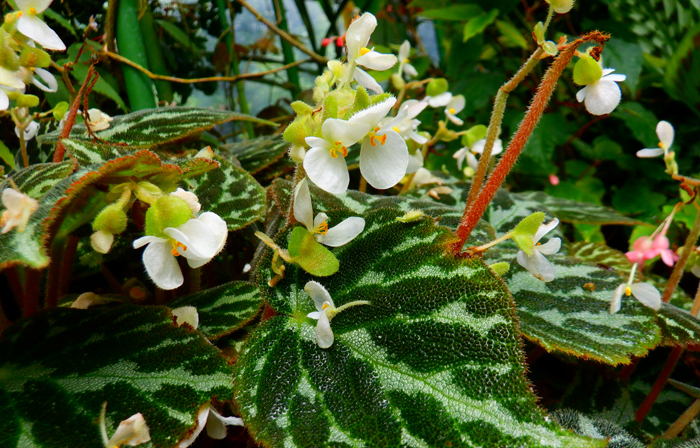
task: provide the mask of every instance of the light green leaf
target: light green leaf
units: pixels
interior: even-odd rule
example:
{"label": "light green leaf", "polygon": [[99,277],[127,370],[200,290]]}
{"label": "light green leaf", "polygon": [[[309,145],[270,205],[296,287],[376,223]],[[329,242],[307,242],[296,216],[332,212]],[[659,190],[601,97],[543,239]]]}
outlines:
{"label": "light green leaf", "polygon": [[[101,77],[99,77],[94,87],[95,91],[115,101],[120,108],[124,111],[128,110],[118,91],[113,88],[106,80]],[[89,69],[87,65],[80,63],[74,65],[71,74],[81,85],[86,79]]]}
{"label": "light green leaf", "polygon": [[15,162],[13,154],[11,153],[9,149],[4,143],[5,142],[0,141],[0,159],[1,159],[11,168],[9,169],[14,169],[15,167]]}
{"label": "light green leaf", "polygon": [[159,24],[167,34],[168,34],[179,43],[185,47],[188,48],[192,47],[192,43],[187,34],[183,30],[173,23],[165,20],[155,20],[155,22]]}
{"label": "light green leaf", "polygon": [[496,25],[499,31],[502,35],[505,40],[512,46],[518,47],[524,49],[528,49],[528,41],[521,33],[518,29],[508,22],[499,20],[496,20]]}
{"label": "light green leaf", "polygon": [[462,21],[471,19],[479,15],[483,14],[483,9],[477,5],[473,4],[458,4],[456,5],[452,5],[444,8],[430,9],[424,8],[418,15],[424,18],[452,21]]}
{"label": "light green leaf", "polygon": [[196,308],[199,316],[199,323],[198,330],[211,340],[216,340],[240,328],[251,320],[259,311],[262,305],[262,297],[257,286],[243,281],[235,281],[180,298],[167,304],[171,309],[184,306],[192,306]]}
{"label": "light green leaf", "polygon": [[152,440],[149,446],[172,447],[194,430],[199,407],[212,399],[227,400],[232,398],[231,368],[221,353],[198,332],[174,325],[172,316],[166,307],[122,306],[82,310],[61,308],[48,310],[6,329],[0,342],[0,412],[3,416],[0,446],[11,448],[65,447],[102,448],[98,422],[102,403],[107,402],[107,432],[113,434],[120,422],[139,412],[144,415]]}
{"label": "light green leaf", "polygon": [[[266,287],[273,274],[270,268],[271,251],[266,249],[255,272],[256,280],[268,302],[279,314],[261,324],[245,343],[235,365],[234,388],[242,417],[258,443],[271,447],[319,446],[340,445],[351,447],[380,446],[467,446],[578,447],[604,446],[606,442],[579,438],[547,421],[543,412],[537,407],[525,371],[513,305],[500,279],[479,259],[453,258],[444,251],[454,237],[428,217],[407,224],[396,221],[404,212],[387,209],[365,212],[366,230],[345,246],[333,249],[342,266],[336,275],[321,279],[312,277],[296,266],[288,266],[285,277],[274,288]],[[313,278],[325,287],[338,307],[356,300],[368,300],[371,304],[347,308],[331,321],[335,341],[329,349],[320,349],[315,340],[315,321],[305,316],[316,309],[310,297],[302,289]],[[347,213],[328,212],[330,218],[338,221]]]}
{"label": "light green leaf", "polygon": [[627,42],[617,37],[613,37],[605,44],[605,50],[603,54],[603,60],[605,68],[615,68],[615,73],[626,74],[626,79],[622,85],[628,86],[634,96],[642,69],[644,60],[642,48],[639,43],[633,42]]}
{"label": "light green leaf", "polygon": [[700,47],[697,40],[700,36],[700,23],[686,32],[685,36],[677,46],[666,66],[666,71],[664,81],[664,85],[669,95],[675,99],[683,102],[692,110],[697,114],[700,114],[700,93],[696,87],[694,81],[700,78]]}
{"label": "light green leaf", "polygon": [[545,214],[541,212],[537,212],[530,215],[524,219],[514,228],[513,239],[526,254],[531,255],[535,244],[534,239],[536,233],[544,221]]}
{"label": "light green leaf", "polygon": [[494,21],[497,16],[499,12],[497,9],[492,9],[491,11],[469,19],[464,27],[463,34],[463,42],[465,42],[478,34],[482,33],[484,29]]}

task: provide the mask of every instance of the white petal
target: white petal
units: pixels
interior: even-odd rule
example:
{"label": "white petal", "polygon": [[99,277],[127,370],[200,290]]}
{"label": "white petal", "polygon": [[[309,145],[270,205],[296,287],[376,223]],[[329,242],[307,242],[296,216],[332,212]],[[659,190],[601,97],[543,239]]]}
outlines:
{"label": "white petal", "polygon": [[555,277],[554,269],[550,262],[538,251],[533,251],[533,254],[529,256],[525,254],[521,249],[517,254],[516,259],[519,264],[530,272],[537,278],[545,282],[552,281]]}
{"label": "white petal", "polygon": [[316,147],[325,149],[329,150],[332,146],[331,143],[327,141],[322,138],[314,137],[306,137],[305,140],[308,145],[313,148]]}
{"label": "white petal", "polygon": [[656,133],[659,139],[662,146],[668,149],[672,144],[674,139],[674,128],[669,122],[665,121],[660,121],[656,127]]}
{"label": "white petal", "polygon": [[313,227],[311,231],[313,232],[313,230],[317,229],[323,222],[328,220],[328,216],[324,213],[318,213],[314,219],[313,220]]}
{"label": "white petal", "polygon": [[16,72],[11,71],[0,66],[0,85],[4,85],[13,89],[23,89],[25,86],[21,79],[17,76]]}
{"label": "white petal", "polygon": [[376,93],[379,94],[383,93],[383,89],[371,75],[359,68],[355,68],[353,75],[353,79],[361,85],[367,89],[371,90]]}
{"label": "white petal", "polygon": [[452,98],[448,103],[446,106],[447,109],[451,109],[449,108],[455,109],[455,112],[449,112],[455,114],[461,112],[464,108],[466,103],[465,98],[463,95],[459,95],[452,97]]}
{"label": "white petal", "polygon": [[177,446],[179,448],[187,448],[192,444],[202,431],[206,425],[211,407],[209,403],[205,403],[205,404],[201,406],[198,412],[196,423],[197,425],[192,433],[184,440],[180,442]]}
{"label": "white petal", "polygon": [[410,77],[414,77],[418,76],[418,73],[414,66],[408,63],[406,63],[403,67],[403,69],[404,73]]}
{"label": "white petal", "polygon": [[597,82],[589,85],[586,87],[588,90],[585,97],[585,105],[587,110],[594,115],[603,115],[611,113],[617,106],[620,102],[621,96],[621,92],[617,82],[601,79]]}
{"label": "white petal", "polygon": [[626,286],[625,284],[621,284],[615,289],[612,300],[610,304],[609,311],[610,314],[613,314],[620,310],[621,306],[621,301],[624,290]]}
{"label": "white petal", "polygon": [[661,148],[647,148],[637,151],[636,156],[642,158],[650,158],[657,157],[663,154],[664,154],[664,150]]}
{"label": "white petal", "polygon": [[303,162],[303,166],[309,179],[313,182],[320,188],[330,193],[337,194],[343,193],[347,190],[349,183],[349,174],[345,160],[341,155],[334,159],[328,150],[320,148],[312,148],[306,155]]}
{"label": "white petal", "polygon": [[333,300],[325,288],[319,283],[315,281],[308,281],[305,286],[304,289],[314,302],[316,309],[323,314],[326,314],[323,311],[323,305],[326,301],[334,307]]}
{"label": "white petal", "polygon": [[17,27],[18,31],[41,45],[46,49],[62,51],[66,49],[65,45],[58,35],[45,23],[37,17],[31,14],[23,14],[17,22]]}
{"label": "white petal", "polygon": [[462,120],[451,113],[447,111],[445,112],[448,119],[455,124],[459,126],[463,125],[463,120]]}
{"label": "white petal", "polygon": [[180,326],[186,323],[195,329],[198,329],[199,317],[196,307],[190,306],[183,306],[171,310],[171,314],[176,318],[176,325]]}
{"label": "white petal", "polygon": [[165,239],[153,236],[145,236],[140,238],[139,238],[133,242],[133,249],[137,249],[146,245],[146,244],[153,243],[164,243],[168,241]]}
{"label": "white petal", "polygon": [[[472,151],[482,155],[485,148],[486,139],[481,139],[476,141],[472,147]],[[499,155],[503,150],[503,144],[501,139],[497,139],[494,143],[491,152],[491,156]]]}
{"label": "white petal", "polygon": [[428,140],[425,136],[421,135],[414,131],[410,131],[407,133],[407,137],[408,137],[415,142],[420,145],[422,145],[428,142]]}
{"label": "white petal", "polygon": [[588,91],[588,86],[586,86],[578,91],[576,95],[576,98],[579,103],[584,101],[585,98]]}
{"label": "white petal", "polygon": [[398,59],[402,62],[407,59],[410,55],[410,51],[411,47],[410,43],[408,40],[404,40],[402,44],[399,49],[398,55]]}
{"label": "white petal", "polygon": [[302,179],[297,185],[294,197],[294,215],[295,219],[305,225],[310,232],[314,231],[314,226],[312,203],[310,193],[306,179]]}
{"label": "white petal", "polygon": [[428,105],[428,101],[408,100],[402,104],[401,108],[407,110],[407,117],[412,119],[419,115]]}
{"label": "white petal", "polygon": [[545,255],[551,255],[555,254],[560,250],[561,246],[561,239],[557,237],[551,239],[546,243],[539,246],[535,246],[535,250],[536,250]]}
{"label": "white petal", "polygon": [[408,165],[408,151],[406,143],[400,135],[394,131],[389,131],[385,134],[387,137],[383,145],[375,140],[376,146],[372,146],[369,138],[366,138],[363,142],[360,154],[360,170],[363,176],[371,186],[377,189],[386,189],[394,186],[405,176]]}
{"label": "white petal", "polygon": [[330,142],[340,141],[344,146],[348,147],[362,140],[369,131],[369,125],[362,123],[353,122],[337,119],[327,119],[322,126],[322,132],[325,139]]}
{"label": "white petal", "polygon": [[452,96],[451,92],[445,92],[441,94],[434,97],[430,97],[428,100],[429,105],[434,108],[446,106],[450,100],[451,100]]}
{"label": "white petal", "polygon": [[34,71],[35,75],[38,75],[47,85],[42,84],[35,76],[32,80],[32,84],[44,91],[51,92],[56,92],[58,88],[58,84],[54,76],[48,71],[37,67]]}
{"label": "white petal", "polygon": [[318,311],[314,311],[307,314],[307,317],[311,318],[315,320],[318,320],[322,312]]}
{"label": "white petal", "polygon": [[469,167],[476,171],[478,169],[478,165],[479,161],[476,158],[471,152],[466,152],[466,157],[467,163]]}
{"label": "white petal", "polygon": [[328,246],[337,247],[344,245],[359,235],[364,230],[365,222],[363,218],[357,217],[351,217],[346,219],[337,225],[329,229],[326,234],[322,236],[321,243]]}
{"label": "white petal", "polygon": [[243,419],[236,417],[222,417],[212,406],[207,419],[206,426],[207,435],[214,439],[220,440],[225,438],[227,434],[226,426],[244,426]]}
{"label": "white petal", "polygon": [[618,82],[622,82],[626,80],[626,75],[620,74],[613,74],[615,75],[610,75],[602,77],[601,80],[604,80]]}
{"label": "white petal", "polygon": [[[29,141],[30,140],[36,136],[40,126],[38,122],[30,122],[24,130],[24,138],[25,142]],[[19,130],[16,126],[15,129],[15,133],[19,139]]]}
{"label": "white petal", "polygon": [[316,337],[319,347],[324,349],[329,347],[333,344],[334,340],[334,336],[332,330],[330,326],[330,322],[325,312],[322,312],[318,320],[316,328]]}
{"label": "white petal", "polygon": [[37,14],[39,14],[46,10],[52,2],[54,0],[16,0],[17,5],[19,9],[26,13],[29,13],[30,8],[34,8]]}
{"label": "white petal", "polygon": [[106,444],[109,446],[120,446],[126,444],[126,445],[135,446],[147,442],[151,440],[149,429],[143,416],[141,413],[137,413],[127,419],[122,421],[113,435]]}
{"label": "white petal", "polygon": [[[162,289],[167,290],[175,289],[183,284],[183,276],[177,261],[171,252],[172,246],[167,242],[151,242],[146,248],[143,253],[143,260],[147,273],[155,284]],[[134,242],[135,245],[140,239]]]}
{"label": "white petal", "polygon": [[7,110],[9,106],[9,98],[5,91],[1,87],[0,90],[0,110]]}
{"label": "white petal", "polygon": [[377,21],[374,15],[370,13],[366,13],[350,24],[346,32],[345,38],[349,59],[352,60],[360,55],[360,52],[363,47],[366,47],[369,42],[370,37],[377,25]]}
{"label": "white petal", "polygon": [[659,310],[661,306],[661,295],[657,289],[652,285],[648,283],[635,283],[630,288],[634,297],[638,299],[642,304],[655,310]]}
{"label": "white petal", "polygon": [[534,243],[536,243],[546,234],[555,228],[559,224],[559,220],[555,217],[552,221],[546,224],[542,224],[538,229],[534,237]]}
{"label": "white petal", "polygon": [[359,123],[367,125],[368,129],[368,132],[378,125],[381,120],[388,114],[396,102],[396,98],[390,97],[379,103],[361,111],[352,116],[348,121],[352,123]]}
{"label": "white petal", "polygon": [[413,155],[409,155],[409,162],[406,170],[406,174],[410,174],[416,172],[419,168],[423,166],[424,159],[421,151],[417,150]]}
{"label": "white petal", "polygon": [[210,260],[222,249],[226,239],[227,233],[227,227],[225,222],[217,214],[210,212],[206,212],[196,219],[191,219],[177,228],[165,228],[164,233],[187,247],[186,249],[178,248],[180,254],[189,259],[195,260],[197,264],[189,263],[191,267],[198,267],[206,263]]}
{"label": "white petal", "polygon": [[396,64],[397,60],[396,56],[389,54],[384,54],[374,51],[370,51],[355,60],[357,64],[372,70],[382,71],[387,70],[394,66]]}
{"label": "white petal", "polygon": [[606,76],[615,71],[615,69],[607,68],[606,69],[602,69],[601,78],[604,76]]}

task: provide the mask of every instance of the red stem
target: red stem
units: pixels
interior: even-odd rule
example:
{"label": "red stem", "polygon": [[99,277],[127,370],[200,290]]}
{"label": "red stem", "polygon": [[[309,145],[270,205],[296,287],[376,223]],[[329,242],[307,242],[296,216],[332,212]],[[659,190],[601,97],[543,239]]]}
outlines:
{"label": "red stem", "polygon": [[526,114],[503,156],[476,199],[466,207],[461,221],[456,233],[458,240],[453,246],[453,253],[458,254],[471,233],[486,210],[493,197],[514,165],[545,110],[558,81],[562,73],[573,57],[578,46],[584,42],[595,41],[602,45],[610,36],[594,31],[566,46],[559,54],[546,72]]}
{"label": "red stem", "polygon": [[637,410],[635,416],[636,421],[640,423],[643,421],[665,386],[684,350],[684,347],[674,347],[661,372],[657,378],[651,389]]}

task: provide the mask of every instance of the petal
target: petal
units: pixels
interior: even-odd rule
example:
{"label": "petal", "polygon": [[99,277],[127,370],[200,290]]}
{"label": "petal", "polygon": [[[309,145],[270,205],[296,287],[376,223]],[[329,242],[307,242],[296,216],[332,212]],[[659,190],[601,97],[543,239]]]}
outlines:
{"label": "petal", "polygon": [[334,227],[329,229],[320,242],[325,245],[333,247],[338,247],[347,243],[359,235],[364,230],[365,222],[363,218],[357,217],[351,217],[346,219]]}
{"label": "petal", "polygon": [[44,91],[51,92],[56,92],[58,88],[58,84],[54,76],[48,71],[37,67],[34,71],[35,75],[38,75],[40,79],[46,83],[47,85],[42,84],[35,76],[32,80],[32,84]]}
{"label": "petal", "polygon": [[364,71],[359,68],[355,68],[355,70],[353,73],[353,79],[361,85],[367,89],[371,90],[378,94],[383,93],[383,89],[371,75]]}
{"label": "petal", "polygon": [[349,183],[349,174],[345,160],[341,155],[334,159],[328,150],[320,148],[312,148],[306,155],[303,162],[303,166],[309,179],[313,182],[320,188],[330,193],[337,194],[343,193],[347,190]]}
{"label": "petal", "polygon": [[428,142],[428,138],[422,135],[421,135],[414,131],[410,131],[407,133],[407,137],[408,137],[415,142],[420,145],[422,145]]}
{"label": "petal", "polygon": [[[386,117],[396,102],[396,98],[390,97],[379,103],[361,111],[352,116],[348,121],[352,123],[365,124],[368,128],[368,133],[385,117]],[[394,122],[392,121],[388,123]]]}
{"label": "petal", "polygon": [[333,344],[334,340],[334,336],[332,330],[330,326],[330,322],[325,312],[322,312],[319,318],[316,328],[316,337],[319,347],[324,349],[329,347]]}
{"label": "petal", "polygon": [[607,81],[622,82],[626,80],[626,75],[622,74],[615,74],[613,75],[608,75],[603,78],[601,78],[601,80],[603,79]]}
{"label": "petal", "polygon": [[322,138],[314,137],[307,137],[306,136],[305,141],[309,146],[313,148],[315,147],[322,148],[327,150],[331,148],[332,147],[331,143],[327,141]]}
{"label": "petal", "polygon": [[463,125],[463,121],[462,120],[451,113],[447,111],[445,112],[448,119],[455,124],[459,126]]}
{"label": "petal", "polygon": [[46,10],[52,2],[54,0],[16,0],[18,8],[24,12],[29,12],[30,8],[34,8],[39,14]]}
{"label": "petal", "polygon": [[315,281],[308,281],[305,286],[304,289],[314,302],[316,309],[322,314],[326,314],[323,311],[323,305],[326,301],[334,307],[333,300],[325,288],[319,283]]}
{"label": "petal", "polygon": [[408,40],[404,40],[399,49],[398,54],[398,59],[402,62],[407,59],[410,55],[410,51],[411,47],[410,43]]}
{"label": "petal", "polygon": [[610,314],[613,314],[620,310],[621,306],[621,301],[624,289],[626,285],[622,284],[615,289],[612,300],[610,304],[609,311]]}
{"label": "petal", "polygon": [[179,448],[187,448],[192,444],[202,431],[207,423],[210,410],[212,409],[208,402],[201,406],[198,412],[196,423],[197,425],[192,433],[184,440],[180,442],[177,446]]}
{"label": "petal", "polygon": [[211,407],[206,424],[207,435],[214,439],[220,440],[225,438],[227,434],[226,426],[244,426],[243,419],[236,417],[223,417],[212,407]]}
{"label": "petal", "polygon": [[312,203],[310,193],[306,179],[304,177],[296,186],[294,198],[294,217],[300,222],[305,225],[310,232],[314,232],[314,225]]}
{"label": "petal", "polygon": [[638,263],[640,264],[644,262],[644,253],[639,251],[628,251],[625,255],[631,263],[636,264],[634,263]]}
{"label": "petal", "polygon": [[559,220],[555,217],[552,221],[547,224],[544,224],[539,227],[534,237],[534,243],[537,243],[544,235],[552,230],[559,224]]}
{"label": "petal", "polygon": [[449,92],[445,92],[441,94],[434,97],[430,97],[428,100],[429,105],[434,108],[446,106],[451,99],[453,95]]}
{"label": "petal", "polygon": [[319,311],[314,311],[316,312],[311,312],[307,314],[307,317],[311,318],[315,320],[318,320],[321,314],[321,312]]}
{"label": "petal", "polygon": [[410,77],[414,77],[418,76],[418,73],[416,69],[411,64],[407,63],[403,66],[403,69],[404,73]]}
{"label": "petal", "polygon": [[408,152],[406,143],[402,137],[394,131],[389,131],[385,133],[387,138],[383,144],[375,142],[376,146],[372,146],[369,138],[366,138],[363,142],[360,154],[360,170],[363,176],[371,186],[377,189],[386,189],[394,186],[405,176],[408,165]]}
{"label": "petal", "polygon": [[407,113],[407,117],[412,119],[419,115],[428,105],[428,101],[408,100],[402,104],[401,108],[406,109]]}
{"label": "petal", "polygon": [[325,139],[330,142],[340,141],[344,146],[348,147],[360,141],[366,136],[370,129],[369,124],[353,122],[337,119],[327,119],[322,126],[322,132]]}
{"label": "petal", "polygon": [[7,110],[9,107],[9,98],[5,91],[1,87],[0,90],[0,110]]}
{"label": "petal", "polygon": [[478,163],[479,163],[475,156],[470,152],[467,152],[466,157],[467,163],[469,167],[476,171],[478,167]]}
{"label": "petal", "polygon": [[356,63],[367,68],[372,70],[383,71],[388,70],[396,64],[397,60],[396,56],[389,54],[383,54],[372,50],[368,52],[360,57],[356,58]]}
{"label": "petal", "polygon": [[175,317],[176,321],[176,325],[180,326],[186,323],[192,327],[197,330],[199,321],[199,316],[196,307],[190,306],[183,306],[171,310],[171,314]]}
{"label": "petal", "polygon": [[29,14],[23,14],[17,22],[17,28],[19,32],[38,43],[46,49],[53,50],[63,51],[67,48],[60,38],[49,26],[36,16]]}
{"label": "petal", "polygon": [[345,38],[349,59],[352,60],[360,56],[360,52],[362,48],[366,47],[369,42],[370,37],[377,25],[377,21],[374,15],[370,13],[365,13],[358,19],[351,23],[346,32]]}
{"label": "petal", "polygon": [[587,110],[594,115],[603,115],[611,113],[617,106],[620,102],[621,96],[620,88],[616,82],[601,79],[597,82],[587,86],[588,90],[585,97],[585,105]]}
{"label": "petal", "polygon": [[450,109],[451,108],[455,109],[455,112],[450,112],[454,114],[461,112],[464,108],[466,103],[465,98],[463,95],[458,95],[451,98],[451,99],[446,106],[446,108]]}
{"label": "petal", "polygon": [[561,239],[557,237],[551,239],[546,243],[539,246],[535,246],[535,250],[545,255],[551,255],[555,254],[560,250],[561,246]]}
{"label": "petal", "polygon": [[465,146],[453,154],[453,158],[455,158],[457,162],[458,167],[461,171],[463,163],[467,153],[469,153],[469,148]]}
{"label": "petal", "polygon": [[516,258],[519,264],[530,272],[537,278],[545,282],[552,281],[555,277],[555,273],[554,268],[550,262],[538,251],[533,251],[533,254],[529,256],[525,254],[522,250],[518,251]]}
{"label": "petal", "polygon": [[586,86],[578,91],[576,95],[576,98],[579,103],[584,101],[585,98],[588,91],[588,86]]}
{"label": "petal", "polygon": [[[175,289],[183,284],[183,276],[177,261],[171,252],[171,245],[166,242],[151,242],[146,248],[143,253],[143,262],[149,276],[158,287],[165,290]],[[140,239],[134,242],[135,245]]]}
{"label": "petal", "polygon": [[13,89],[23,89],[25,86],[21,79],[17,76],[16,72],[6,69],[0,66],[0,85],[4,85]]}
{"label": "petal", "polygon": [[165,239],[153,236],[145,236],[135,240],[133,243],[133,249],[137,249],[147,244],[152,243],[165,243],[168,241]]}
{"label": "petal", "polygon": [[664,150],[661,148],[646,148],[641,150],[637,151],[636,156],[642,158],[648,158],[657,157],[664,154]]}
{"label": "petal", "polygon": [[668,249],[666,250],[661,251],[661,258],[664,263],[665,264],[670,267],[672,267],[677,259],[678,259],[678,257],[672,250]]}
{"label": "petal", "polygon": [[665,121],[660,121],[656,127],[656,133],[660,141],[660,144],[667,149],[672,145],[674,138],[674,128],[669,122]]}
{"label": "petal", "polygon": [[406,170],[406,174],[410,174],[416,171],[423,166],[423,161],[424,161],[422,153],[419,149],[415,151],[414,155],[409,155],[409,162]]}
{"label": "petal", "polygon": [[603,69],[601,75],[601,79],[604,76],[606,76],[615,71],[615,69],[607,68],[605,69]]}
{"label": "petal", "polygon": [[633,295],[644,305],[658,311],[661,306],[661,295],[657,289],[652,285],[648,283],[635,283],[630,287]]}
{"label": "petal", "polygon": [[127,419],[122,421],[113,435],[106,444],[109,446],[120,446],[124,444],[134,446],[147,442],[151,440],[149,429],[143,416],[141,413],[137,413]]}
{"label": "petal", "polygon": [[491,156],[494,156],[499,154],[503,152],[503,143],[501,139],[497,139],[494,143],[494,145],[491,152]]}

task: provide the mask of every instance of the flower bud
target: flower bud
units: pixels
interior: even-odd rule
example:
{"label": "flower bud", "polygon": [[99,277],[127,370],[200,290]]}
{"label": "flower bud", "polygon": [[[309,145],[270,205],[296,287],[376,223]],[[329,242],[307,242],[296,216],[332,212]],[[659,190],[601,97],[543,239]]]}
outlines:
{"label": "flower bud", "polygon": [[555,12],[562,14],[569,12],[572,8],[574,4],[574,0],[544,0],[551,5]]}
{"label": "flower bud", "polygon": [[198,216],[197,215],[201,209],[201,204],[200,204],[197,196],[193,192],[186,191],[181,188],[177,188],[175,192],[170,193],[170,197],[171,196],[177,197],[183,199],[187,203],[190,208],[192,212],[193,216]]}
{"label": "flower bud", "polygon": [[583,86],[591,84],[598,81],[602,76],[602,69],[598,62],[589,56],[584,56],[577,61],[574,67],[573,79],[576,84]]}
{"label": "flower bud", "polygon": [[28,94],[21,94],[16,100],[16,107],[26,107],[28,108],[33,107],[37,107],[39,104],[39,99],[37,96]]}
{"label": "flower bud", "polygon": [[114,239],[114,235],[104,230],[99,230],[91,235],[90,239],[91,245],[94,250],[99,253],[105,254],[109,252],[113,243]]}
{"label": "flower bud", "polygon": [[305,146],[305,138],[311,134],[309,129],[305,125],[308,120],[306,117],[297,117],[297,119],[288,125],[283,134],[284,140],[294,145],[299,146]]}
{"label": "flower bud", "polygon": [[400,90],[404,88],[406,83],[405,82],[402,77],[397,74],[399,73],[395,73],[391,75],[391,82],[395,89]]}
{"label": "flower bud", "polygon": [[58,121],[62,120],[69,108],[69,104],[65,101],[61,101],[54,107],[52,112],[53,114],[54,119]]}
{"label": "flower bud", "polygon": [[157,199],[164,195],[162,191],[159,187],[149,182],[143,181],[137,183],[135,188],[134,193],[139,200],[145,203],[150,204],[154,203]]}
{"label": "flower bud", "polygon": [[542,45],[544,42],[544,26],[543,22],[539,21],[535,26],[533,32],[533,34],[535,38],[538,45]]}
{"label": "flower bud", "polygon": [[104,230],[112,234],[120,234],[126,229],[127,219],[126,213],[125,213],[120,204],[116,203],[107,206],[99,213],[93,222],[92,226],[94,231]]}
{"label": "flower bud", "polygon": [[433,97],[439,95],[448,91],[449,85],[446,79],[442,78],[433,78],[428,84],[426,88],[426,95]]}
{"label": "flower bud", "polygon": [[186,201],[176,196],[162,196],[155,201],[150,207],[146,213],[145,228],[146,235],[151,236],[163,237],[163,233],[164,229],[169,227],[176,228],[187,222],[191,217],[192,211]]}
{"label": "flower bud", "polygon": [[15,51],[11,45],[11,35],[2,29],[0,29],[0,66],[5,69],[13,72],[18,70],[20,67],[20,61]]}
{"label": "flower bud", "polygon": [[558,49],[556,44],[552,41],[547,41],[542,45],[542,49],[549,55],[552,56],[556,56],[557,52],[558,54]]}
{"label": "flower bud", "polygon": [[39,67],[43,68],[49,66],[51,62],[51,58],[49,54],[45,51],[41,49],[25,46],[22,51],[19,60],[21,65],[25,67]]}
{"label": "flower bud", "polygon": [[290,104],[292,108],[297,114],[302,115],[311,115],[313,112],[313,108],[304,102],[302,101],[296,101]]}

